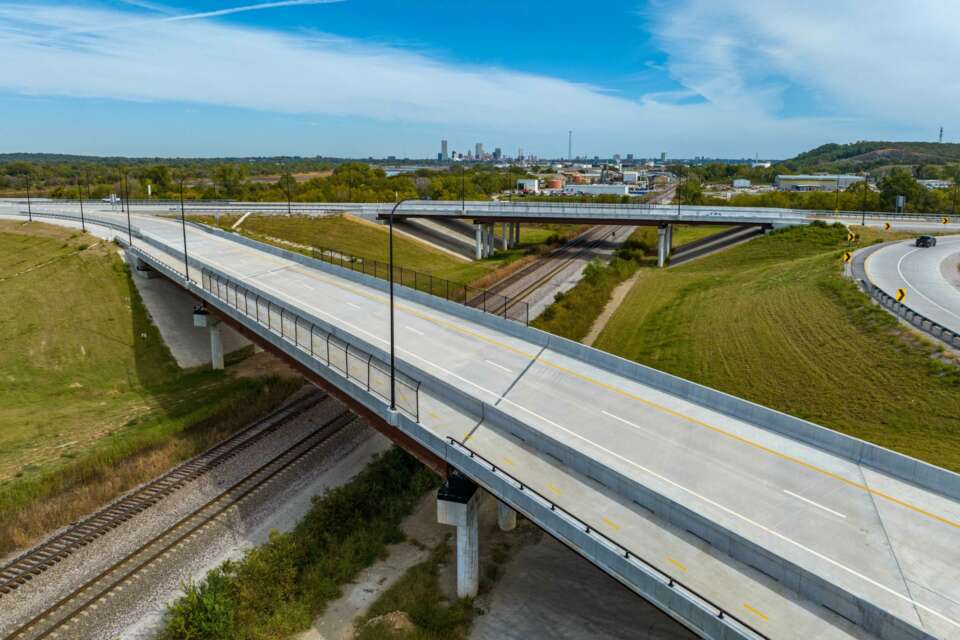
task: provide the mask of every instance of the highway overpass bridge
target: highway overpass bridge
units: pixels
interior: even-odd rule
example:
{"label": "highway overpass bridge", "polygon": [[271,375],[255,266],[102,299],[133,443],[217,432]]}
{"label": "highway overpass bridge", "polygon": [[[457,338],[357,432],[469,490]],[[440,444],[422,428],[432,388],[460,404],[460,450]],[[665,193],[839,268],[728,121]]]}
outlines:
{"label": "highway overpass bridge", "polygon": [[[154,270],[193,293],[211,314],[278,354],[368,418],[373,425],[439,471],[459,470],[438,497],[439,518],[458,527],[459,590],[466,595],[476,591],[476,484],[526,517],[701,635],[710,638],[960,638],[960,476],[839,433],[492,315],[401,287],[396,305],[397,411],[389,409],[389,315],[384,281],[218,230],[187,225],[158,217],[134,215],[129,237],[124,217],[99,213],[87,220],[94,231],[117,238],[136,268]],[[53,213],[40,219],[77,226],[75,214]],[[184,241],[189,251],[189,278],[184,263]]]}
{"label": "highway overpass bridge", "polygon": [[[817,220],[854,225],[880,226],[887,224],[899,229],[927,232],[960,231],[960,216],[948,217],[945,225],[941,214],[896,214],[888,212],[868,212],[751,207],[735,207],[657,204],[604,204],[600,203],[519,201],[453,201],[409,200],[402,203],[396,210],[396,219],[460,219],[473,221],[475,228],[475,257],[480,259],[491,255],[498,241],[504,250],[519,242],[519,225],[523,223],[541,223],[646,226],[658,226],[658,265],[665,266],[672,249],[672,231],[675,224],[695,225],[756,226],[768,229],[807,224]],[[196,214],[239,214],[283,215],[289,213],[305,215],[326,215],[346,213],[382,220],[387,219],[395,203],[271,203],[224,201],[220,202],[192,201],[185,204],[186,211]],[[180,202],[160,201],[132,201],[134,212],[168,215],[180,212]],[[76,200],[34,200],[41,209],[78,213],[79,206]],[[111,206],[98,201],[90,201],[86,203],[87,211],[111,211]],[[24,210],[27,201],[9,199],[0,203]],[[494,232],[496,224],[502,227],[499,239]]]}

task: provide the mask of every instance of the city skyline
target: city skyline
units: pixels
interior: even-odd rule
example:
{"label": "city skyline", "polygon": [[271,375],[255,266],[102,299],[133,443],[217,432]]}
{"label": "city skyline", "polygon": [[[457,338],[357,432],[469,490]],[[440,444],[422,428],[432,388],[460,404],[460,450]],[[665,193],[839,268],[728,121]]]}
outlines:
{"label": "city skyline", "polygon": [[[437,138],[448,138],[462,150],[482,139],[486,149],[523,147],[537,157],[568,157],[568,130],[574,129],[572,156],[605,157],[628,150],[640,157],[654,157],[665,147],[676,157],[788,157],[823,143],[874,139],[935,141],[943,125],[945,143],[960,140],[960,117],[952,108],[960,90],[936,74],[958,58],[948,26],[960,18],[960,6],[927,4],[895,5],[868,14],[855,1],[803,6],[754,5],[736,0],[719,6],[701,0],[629,2],[591,12],[567,0],[552,4],[549,12],[496,0],[482,13],[453,3],[427,2],[400,6],[379,0],[288,0],[252,3],[202,0],[82,0],[74,2],[0,2],[0,60],[0,152],[52,152],[143,156],[280,155],[435,158]],[[558,47],[548,35],[564,33],[575,10],[582,47]]]}

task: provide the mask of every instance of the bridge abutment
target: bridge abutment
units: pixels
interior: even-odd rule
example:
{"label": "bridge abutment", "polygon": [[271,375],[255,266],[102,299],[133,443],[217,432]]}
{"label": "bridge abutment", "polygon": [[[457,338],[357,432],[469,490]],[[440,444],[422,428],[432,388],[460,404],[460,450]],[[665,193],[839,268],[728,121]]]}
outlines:
{"label": "bridge abutment", "polygon": [[479,586],[479,555],[478,512],[483,493],[476,484],[458,472],[453,472],[437,493],[437,511],[439,523],[457,526],[456,552],[457,560],[457,595],[461,598],[477,596]]}

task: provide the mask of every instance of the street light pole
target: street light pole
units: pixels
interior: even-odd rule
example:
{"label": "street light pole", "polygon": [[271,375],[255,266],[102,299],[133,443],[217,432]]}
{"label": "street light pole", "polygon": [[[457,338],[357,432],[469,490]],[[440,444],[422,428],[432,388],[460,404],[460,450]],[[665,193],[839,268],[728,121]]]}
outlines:
{"label": "street light pole", "polygon": [[395,333],[394,310],[394,261],[393,240],[394,214],[401,204],[409,199],[404,199],[398,201],[391,210],[389,218],[389,302],[390,308],[389,312],[390,322],[389,332],[390,338],[390,375],[391,379],[390,398],[390,408],[392,412],[396,407],[395,372]]}
{"label": "street light pole", "polygon": [[31,184],[28,176],[27,181],[27,192],[28,214],[28,221],[32,222],[32,212],[31,195],[30,190]]}
{"label": "street light pole", "polygon": [[183,177],[179,181],[179,192],[180,200],[181,216],[183,239],[183,244],[185,267],[185,273],[187,282],[189,283],[189,267],[187,249],[187,239],[185,221],[183,187]]}
{"label": "street light pole", "polygon": [[678,219],[681,213],[681,189],[682,185],[683,169],[682,165],[678,165],[678,185],[676,190],[677,210]]}
{"label": "street light pole", "polygon": [[128,242],[132,247],[132,229],[129,196],[129,191],[126,173],[122,173],[122,191],[126,200],[126,212],[128,224]]}
{"label": "street light pole", "polygon": [[78,192],[79,200],[81,222],[82,232],[86,232],[85,225],[84,213],[83,204],[83,192],[80,185],[79,174],[76,179],[76,184]]}
{"label": "street light pole", "polygon": [[465,167],[461,159],[461,192],[462,208],[461,213],[463,214],[465,211]]}

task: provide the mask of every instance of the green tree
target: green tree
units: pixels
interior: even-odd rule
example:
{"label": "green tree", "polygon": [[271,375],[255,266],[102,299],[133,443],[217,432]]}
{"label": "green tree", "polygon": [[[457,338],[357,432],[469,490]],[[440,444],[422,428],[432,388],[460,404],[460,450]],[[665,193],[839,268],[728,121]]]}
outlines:
{"label": "green tree", "polygon": [[880,199],[884,209],[891,210],[895,208],[897,195],[903,195],[913,209],[926,200],[926,189],[915,180],[907,171],[898,168],[893,170],[880,181]]}

